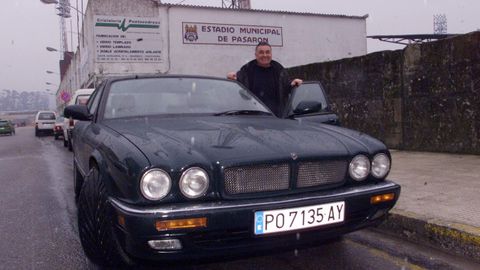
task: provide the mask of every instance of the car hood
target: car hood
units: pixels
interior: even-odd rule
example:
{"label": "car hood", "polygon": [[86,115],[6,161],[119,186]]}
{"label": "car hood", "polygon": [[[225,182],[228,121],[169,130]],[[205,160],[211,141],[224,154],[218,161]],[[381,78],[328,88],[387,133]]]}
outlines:
{"label": "car hood", "polygon": [[191,117],[183,116],[181,117],[148,117],[108,120],[104,121],[105,125],[126,137],[133,144],[148,158],[152,166],[162,166],[180,170],[188,166],[197,164],[212,167],[217,165],[226,166],[237,164],[298,159],[314,159],[338,157],[344,158],[360,152],[368,153],[385,146],[376,140],[364,134],[346,129],[305,121],[300,121],[281,119],[269,116],[201,116]]}

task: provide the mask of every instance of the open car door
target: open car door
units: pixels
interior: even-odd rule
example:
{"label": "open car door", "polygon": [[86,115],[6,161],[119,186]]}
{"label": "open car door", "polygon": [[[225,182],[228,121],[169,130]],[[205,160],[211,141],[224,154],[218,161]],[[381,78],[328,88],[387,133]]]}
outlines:
{"label": "open car door", "polygon": [[339,120],[337,115],[331,111],[324,89],[320,82],[316,81],[307,81],[298,87],[293,89],[292,93],[286,105],[284,113],[284,118],[311,121],[328,124],[340,125]]}

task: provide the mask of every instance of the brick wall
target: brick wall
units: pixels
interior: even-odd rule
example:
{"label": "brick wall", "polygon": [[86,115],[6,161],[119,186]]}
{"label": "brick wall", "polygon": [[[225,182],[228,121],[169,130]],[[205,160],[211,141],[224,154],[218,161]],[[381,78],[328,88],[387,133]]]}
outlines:
{"label": "brick wall", "polygon": [[365,132],[383,140],[389,147],[398,149],[443,152],[480,154],[480,31],[427,44],[407,46],[404,50],[377,52],[365,56],[346,59],[331,62],[317,63],[290,68],[289,71],[292,77],[298,77],[308,80],[320,80],[325,87],[335,112],[337,112],[344,126]]}

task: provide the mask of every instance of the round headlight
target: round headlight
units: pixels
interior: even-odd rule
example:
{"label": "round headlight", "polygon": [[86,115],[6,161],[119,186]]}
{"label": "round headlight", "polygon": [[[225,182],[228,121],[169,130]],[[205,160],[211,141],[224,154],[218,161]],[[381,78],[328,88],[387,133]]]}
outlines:
{"label": "round headlight", "polygon": [[197,198],[203,196],[206,192],[208,188],[209,184],[209,180],[208,175],[203,169],[197,167],[193,167],[186,170],[182,175],[179,184],[180,190],[185,197],[190,198]]}
{"label": "round headlight", "polygon": [[390,160],[387,155],[383,154],[384,153],[380,153],[374,156],[372,163],[372,167],[371,172],[374,177],[379,178],[384,178],[388,173],[390,169],[391,164]]}
{"label": "round headlight", "polygon": [[366,179],[370,172],[370,162],[368,158],[366,156],[362,155],[356,155],[352,160],[349,165],[349,173],[352,178],[356,181],[361,181],[365,179]]}
{"label": "round headlight", "polygon": [[153,169],[144,173],[140,182],[140,188],[142,195],[146,198],[150,200],[159,200],[163,198],[170,192],[171,186],[171,180],[169,176],[165,171],[158,169]]}

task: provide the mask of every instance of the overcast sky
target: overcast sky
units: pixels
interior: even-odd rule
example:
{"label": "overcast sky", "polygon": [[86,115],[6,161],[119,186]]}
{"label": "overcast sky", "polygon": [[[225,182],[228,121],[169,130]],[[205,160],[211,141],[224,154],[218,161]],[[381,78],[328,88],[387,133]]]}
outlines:
{"label": "overcast sky", "polygon": [[[59,18],[56,14],[54,5],[46,5],[37,0],[3,0],[0,10],[0,89],[12,89],[20,91],[44,91],[51,88],[54,93],[57,86],[49,86],[45,83],[59,84],[59,74],[47,74],[46,69],[59,73],[58,61],[61,54],[53,52],[49,52],[44,48],[49,47],[60,48],[59,28]],[[352,15],[361,16],[368,14],[367,25],[367,35],[408,34],[418,34],[433,33],[433,14],[446,14],[448,22],[448,33],[465,33],[480,30],[480,0],[334,0],[251,0],[252,8],[260,9]],[[368,40],[368,52],[382,50],[403,48],[403,46],[397,46],[382,42]],[[176,1],[162,1],[169,3],[195,4],[213,6],[221,6],[222,0],[178,0]],[[74,15],[72,31],[76,31]],[[70,20],[67,20],[67,29],[70,31]],[[76,0],[70,0],[71,4],[75,5]],[[68,41],[70,46],[70,32]]]}

